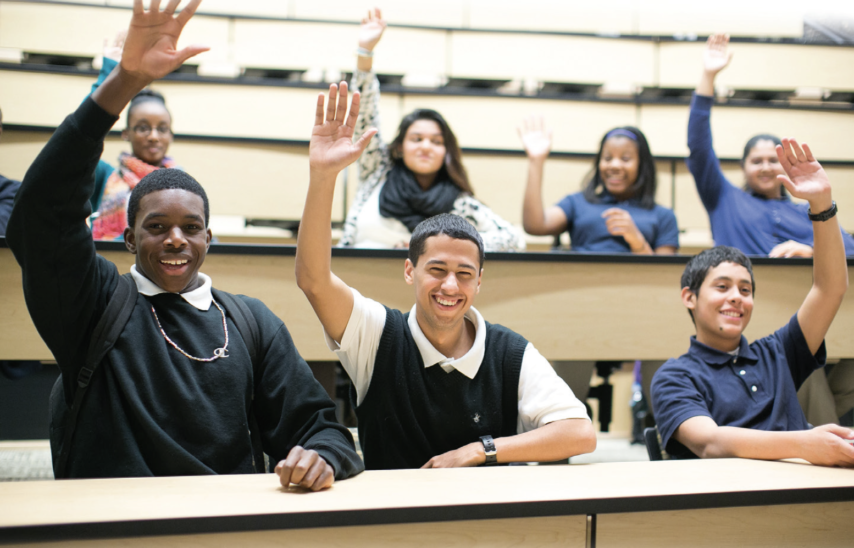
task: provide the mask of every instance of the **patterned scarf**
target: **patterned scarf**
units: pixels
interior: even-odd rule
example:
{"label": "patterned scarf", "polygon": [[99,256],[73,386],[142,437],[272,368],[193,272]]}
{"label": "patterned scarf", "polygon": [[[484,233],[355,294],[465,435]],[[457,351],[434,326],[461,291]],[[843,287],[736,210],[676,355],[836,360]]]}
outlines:
{"label": "patterned scarf", "polygon": [[[380,191],[379,202],[380,214],[384,217],[398,219],[412,232],[419,223],[427,218],[443,213],[449,213],[453,208],[453,204],[462,192],[446,175],[440,179],[439,175],[429,189],[423,190],[409,169],[401,165],[395,165],[390,171],[386,182]],[[444,169],[439,174],[444,175]]]}
{"label": "patterned scarf", "polygon": [[[110,176],[105,185],[104,191],[97,218],[92,222],[92,230],[93,238],[97,240],[114,240],[122,235],[127,224],[127,205],[131,192],[141,179],[150,173],[160,168],[149,164],[128,153],[122,152],[119,157],[119,167]],[[180,169],[172,158],[166,156],[162,162],[161,168],[175,168]]]}

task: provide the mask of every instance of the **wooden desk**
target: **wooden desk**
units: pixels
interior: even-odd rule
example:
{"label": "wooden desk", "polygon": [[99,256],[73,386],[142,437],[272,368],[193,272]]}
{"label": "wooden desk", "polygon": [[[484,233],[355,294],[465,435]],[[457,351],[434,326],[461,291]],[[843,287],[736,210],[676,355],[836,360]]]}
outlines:
{"label": "wooden desk", "polygon": [[[661,360],[685,353],[694,328],[680,300],[679,282],[687,256],[641,258],[632,256],[560,253],[495,253],[487,256],[482,288],[474,304],[489,322],[503,324],[525,336],[550,360]],[[260,298],[286,323],[302,356],[308,360],[334,360],[323,339],[321,326],[303,293],[296,286],[294,275],[294,246],[218,244],[213,245],[201,270],[212,277],[217,288]],[[769,334],[783,326],[799,307],[812,284],[811,261],[800,259],[755,259],[756,307],[746,335],[750,340]],[[405,251],[334,249],[332,268],[343,280],[364,295],[407,312],[414,303],[413,289],[402,281]],[[53,359],[32,324],[23,299],[20,270],[4,240],[0,238],[0,359]],[[854,296],[849,292],[826,338],[829,358],[854,358],[854,339],[849,335],[854,324]],[[121,273],[127,272],[134,259],[120,242],[98,242],[99,253],[117,264]]]}
{"label": "wooden desk", "polygon": [[331,490],[318,493],[282,489],[273,475],[224,476],[58,481],[0,484],[0,545],[36,541],[39,545],[88,546],[115,545],[120,537],[122,546],[211,546],[260,545],[373,547],[380,546],[585,546],[588,534],[599,548],[614,546],[672,546],[737,545],[741,546],[848,545],[847,519],[854,510],[854,471],[816,467],[803,463],[733,460],[614,463],[585,465],[370,472],[335,484]]}

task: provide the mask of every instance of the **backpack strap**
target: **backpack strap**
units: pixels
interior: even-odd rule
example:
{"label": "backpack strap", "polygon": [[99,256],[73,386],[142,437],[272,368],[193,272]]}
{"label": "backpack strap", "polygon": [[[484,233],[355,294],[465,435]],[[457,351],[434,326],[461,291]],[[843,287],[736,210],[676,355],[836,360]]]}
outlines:
{"label": "backpack strap", "polygon": [[61,478],[66,477],[66,469],[78,415],[92,377],[109,350],[114,346],[135,307],[138,293],[135,283],[129,273],[119,277],[116,288],[92,334],[84,365],[78,374],[74,399],[66,419],[63,439],[54,477]]}
{"label": "backpack strap", "polygon": [[[249,353],[253,367],[254,379],[258,379],[258,369],[260,361],[260,331],[255,316],[243,300],[232,294],[212,288],[212,293],[215,299],[221,303],[227,314],[235,324]],[[260,429],[254,411],[254,385],[251,399],[253,403],[249,413],[249,425],[252,449],[253,466],[256,472],[271,472],[269,459],[263,452],[263,446],[260,434]]]}

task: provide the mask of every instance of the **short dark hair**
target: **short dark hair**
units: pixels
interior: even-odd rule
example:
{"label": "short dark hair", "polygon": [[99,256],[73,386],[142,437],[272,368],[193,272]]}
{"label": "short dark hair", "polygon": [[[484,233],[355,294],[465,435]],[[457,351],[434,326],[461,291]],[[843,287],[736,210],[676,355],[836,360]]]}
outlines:
{"label": "short dark hair", "polygon": [[126,121],[127,127],[130,127],[130,120],[132,112],[137,106],[147,102],[156,102],[161,104],[170,116],[171,120],[171,114],[166,106],[165,98],[163,95],[156,91],[146,88],[135,95],[131,101],[127,110]]}
{"label": "short dark hair", "polygon": [[[655,163],[647,139],[641,130],[632,126],[623,126],[611,130],[604,135],[600,142],[599,149],[595,157],[593,168],[585,183],[583,195],[588,203],[600,203],[602,194],[605,189],[604,182],[599,167],[605,142],[612,137],[623,136],[634,141],[637,147],[639,160],[637,180],[629,187],[633,194],[633,198],[638,200],[640,206],[646,209],[653,209],[655,205],[655,198],[657,186],[657,179]],[[628,135],[634,135],[634,139]]]}
{"label": "short dark hair", "polygon": [[[705,250],[690,259],[685,268],[682,275],[680,288],[688,288],[693,294],[697,295],[710,270],[725,262],[729,262],[743,266],[748,270],[751,280],[752,292],[755,293],[756,286],[750,259],[741,251],[732,247],[720,245],[709,249]],[[688,310],[689,314],[693,320],[692,310]]]}
{"label": "short dark hair", "polygon": [[444,234],[454,239],[469,240],[476,244],[478,249],[479,267],[482,268],[485,257],[483,240],[473,225],[463,218],[457,215],[447,213],[443,213],[424,220],[415,227],[410,240],[409,249],[409,259],[413,265],[417,265],[417,261],[424,252],[426,241],[430,237]]}
{"label": "short dark hair", "polygon": [[127,209],[128,225],[133,229],[141,200],[145,196],[155,191],[174,189],[184,190],[196,194],[202,198],[204,206],[204,215],[205,227],[209,225],[210,212],[208,198],[202,186],[190,174],[178,169],[163,168],[153,171],[144,177],[134,188],[131,193]]}

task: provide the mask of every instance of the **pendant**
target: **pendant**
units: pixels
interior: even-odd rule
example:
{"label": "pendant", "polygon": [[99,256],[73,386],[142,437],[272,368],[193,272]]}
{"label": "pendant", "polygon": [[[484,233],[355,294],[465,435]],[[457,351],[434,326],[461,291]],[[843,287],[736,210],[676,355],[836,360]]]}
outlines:
{"label": "pendant", "polygon": [[219,358],[226,358],[228,357],[226,348],[216,348],[214,352],[214,357],[218,359]]}

